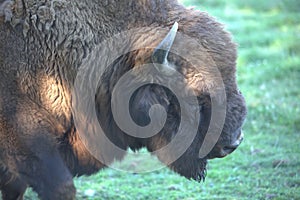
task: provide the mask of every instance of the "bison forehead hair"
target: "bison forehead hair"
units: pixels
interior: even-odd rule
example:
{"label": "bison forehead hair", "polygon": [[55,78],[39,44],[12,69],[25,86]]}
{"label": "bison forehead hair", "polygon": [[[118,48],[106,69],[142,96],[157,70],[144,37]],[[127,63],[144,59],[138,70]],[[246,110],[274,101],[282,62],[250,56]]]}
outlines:
{"label": "bison forehead hair", "polygon": [[[206,13],[185,8],[175,0],[130,0],[126,1],[116,0],[109,1],[77,0],[70,1],[60,0],[41,1],[33,0],[0,0],[0,188],[3,199],[21,199],[27,187],[32,187],[38,194],[41,199],[75,199],[75,190],[72,177],[92,174],[107,166],[114,160],[123,158],[128,147],[135,150],[145,147],[173,170],[187,178],[203,180],[206,173],[206,164],[209,159],[223,157],[234,151],[239,145],[243,138],[241,130],[246,114],[245,101],[237,86],[236,77],[236,46],[229,33],[224,30],[222,25]],[[161,105],[166,112],[165,122],[157,134],[145,138],[130,135],[120,128],[113,116],[112,101],[114,88],[126,72],[134,71],[137,79],[157,78],[138,70],[144,65],[151,66],[158,72],[167,75],[170,86],[179,84],[173,74],[178,72],[185,84],[185,89],[180,92],[180,96],[184,98],[188,105],[189,99],[185,91],[192,91],[195,98],[194,110],[199,110],[199,115],[181,105],[178,94],[165,86],[149,83],[137,89],[130,98],[128,106],[130,117],[138,126],[145,126],[150,123],[149,113],[152,107],[157,104]],[[116,146],[124,151],[114,153],[103,140],[97,143],[102,160],[94,155],[86,144],[84,139],[94,127],[95,123],[91,123],[88,113],[83,112],[78,115],[73,114],[77,101],[88,102],[86,97],[73,95],[75,84],[85,64],[93,61],[98,50],[105,53],[100,55],[102,60],[110,58],[113,53],[113,45],[100,45],[113,36],[135,29],[140,29],[144,31],[139,38],[130,37],[124,38],[123,43],[128,51],[121,55],[108,65],[99,78],[93,98],[97,121],[103,129],[106,137]],[[206,143],[214,144],[204,157],[198,154]],[[224,115],[224,123],[214,122],[214,108],[225,108],[215,110],[217,114]],[[180,141],[174,147],[162,151],[158,151],[173,141],[176,136]],[[207,136],[211,126],[212,133],[219,132],[220,136],[216,140]],[[195,131],[194,137],[184,149],[182,144],[186,142],[191,131]],[[82,129],[75,123],[76,119],[81,119],[87,129]],[[193,42],[182,40],[181,35],[191,38]],[[191,56],[188,59],[179,53],[176,49]],[[180,127],[181,122],[186,122],[186,126]],[[179,151],[183,152],[178,156]]]}

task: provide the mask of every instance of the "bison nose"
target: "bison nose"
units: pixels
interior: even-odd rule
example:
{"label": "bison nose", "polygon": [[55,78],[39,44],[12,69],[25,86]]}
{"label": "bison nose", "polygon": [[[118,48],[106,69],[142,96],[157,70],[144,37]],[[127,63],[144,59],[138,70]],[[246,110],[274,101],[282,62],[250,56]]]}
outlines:
{"label": "bison nose", "polygon": [[243,133],[241,132],[235,142],[229,145],[224,146],[220,148],[220,153],[221,157],[224,157],[229,154],[233,152],[241,143],[243,139]]}
{"label": "bison nose", "polygon": [[225,155],[227,155],[233,152],[239,145],[238,144],[234,144],[234,145],[225,146],[220,150],[224,152],[222,153]]}
{"label": "bison nose", "polygon": [[217,158],[221,158],[226,156],[234,151],[241,143],[243,139],[243,134],[241,133],[238,137],[236,141],[233,143],[228,145],[224,145],[224,146],[220,144],[217,144],[210,153],[209,153],[207,158],[210,159]]}

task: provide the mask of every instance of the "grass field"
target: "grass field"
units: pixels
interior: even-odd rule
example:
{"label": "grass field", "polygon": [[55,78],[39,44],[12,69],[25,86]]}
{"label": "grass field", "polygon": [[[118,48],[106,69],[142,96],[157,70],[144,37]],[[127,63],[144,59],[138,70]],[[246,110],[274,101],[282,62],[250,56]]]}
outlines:
{"label": "grass field", "polygon": [[[233,33],[234,39],[239,45],[238,72],[238,80],[240,88],[246,97],[249,113],[244,128],[245,139],[236,152],[223,159],[216,159],[209,162],[207,178],[203,184],[187,180],[165,168],[150,173],[132,174],[110,169],[106,169],[93,176],[75,179],[78,199],[187,199],[279,199],[300,199],[300,0],[276,0],[268,1],[246,0],[208,0],[204,1],[194,0],[181,0],[186,5],[192,5],[201,10],[206,11],[226,24],[227,29]],[[138,160],[132,163],[126,159],[122,164],[131,168],[140,163]],[[32,192],[28,191],[25,199],[37,198]]]}

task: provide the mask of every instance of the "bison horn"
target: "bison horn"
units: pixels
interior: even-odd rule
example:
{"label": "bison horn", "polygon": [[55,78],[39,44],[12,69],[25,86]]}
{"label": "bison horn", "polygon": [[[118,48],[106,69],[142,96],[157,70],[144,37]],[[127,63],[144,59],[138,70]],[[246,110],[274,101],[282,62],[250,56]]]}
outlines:
{"label": "bison horn", "polygon": [[157,67],[163,71],[168,73],[175,70],[175,67],[170,64],[167,59],[168,56],[171,48],[175,39],[177,32],[178,28],[178,24],[176,21],[173,26],[167,35],[162,41],[155,49],[152,55],[152,61],[155,65],[155,63],[160,64],[159,67],[157,64],[156,67]]}

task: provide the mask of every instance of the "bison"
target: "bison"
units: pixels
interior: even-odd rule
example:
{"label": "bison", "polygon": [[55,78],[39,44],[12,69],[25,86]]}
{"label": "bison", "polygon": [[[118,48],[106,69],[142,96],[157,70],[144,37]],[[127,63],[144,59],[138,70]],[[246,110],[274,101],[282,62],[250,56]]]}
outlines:
{"label": "bison", "polygon": [[[32,187],[38,194],[41,199],[74,199],[76,191],[72,180],[73,176],[90,175],[109,165],[115,159],[122,159],[127,149],[137,150],[144,147],[157,156],[165,164],[177,173],[190,179],[203,180],[205,176],[207,160],[228,155],[236,149],[242,140],[241,128],[246,115],[245,101],[237,86],[236,79],[236,45],[220,23],[206,13],[186,8],[175,0],[126,0],[97,1],[91,0],[42,0],[0,0],[0,187],[3,199],[21,199],[27,187]],[[176,86],[175,73],[179,73],[187,88],[193,92],[197,103],[194,108],[199,110],[199,117],[192,112],[185,112],[175,94],[168,88],[151,82],[140,87],[133,93],[127,106],[133,121],[142,128],[151,122],[149,115],[152,106],[159,104],[166,111],[163,127],[155,134],[148,137],[139,137],[139,131],[134,135],[127,134],[118,124],[113,115],[113,91],[119,80],[129,71],[138,69],[144,64],[149,64],[168,79],[170,86]],[[124,37],[124,44],[128,51],[116,58],[112,63],[108,63],[97,84],[94,97],[97,119],[103,130],[104,136],[122,151],[114,152],[107,147],[104,139],[100,139],[98,153],[94,154],[85,140],[94,125],[89,119],[89,113],[74,112],[81,102],[88,102],[86,96],[72,95],[82,67],[93,62],[97,58],[104,60],[114,53],[114,46],[103,45],[106,40],[114,35],[141,28],[145,31],[138,37]],[[181,142],[172,148],[159,153],[156,151],[171,143],[181,130],[179,141],[185,140],[191,129],[187,126],[179,130],[182,117],[189,125],[196,124],[195,135],[189,144],[176,159],[172,159],[177,150],[182,149]],[[213,132],[221,132],[217,141],[206,140],[214,144],[207,154],[199,156],[210,126]],[[214,123],[212,119],[213,106],[218,109],[224,106],[224,123]],[[171,50],[176,47],[190,55],[200,65],[193,65],[192,61]],[[183,34],[199,44],[199,49],[192,43],[181,40],[177,34]],[[155,78],[150,75],[136,73],[134,77],[142,79]],[[78,127],[77,120],[86,125],[86,129]],[[225,94],[219,98],[220,87]],[[220,74],[216,75],[212,69],[216,69]],[[87,77],[83,77],[82,81],[89,81]],[[124,94],[130,87],[123,89]],[[137,48],[141,43],[143,48]],[[123,99],[116,99],[117,103]],[[184,88],[181,93],[186,93]]]}

